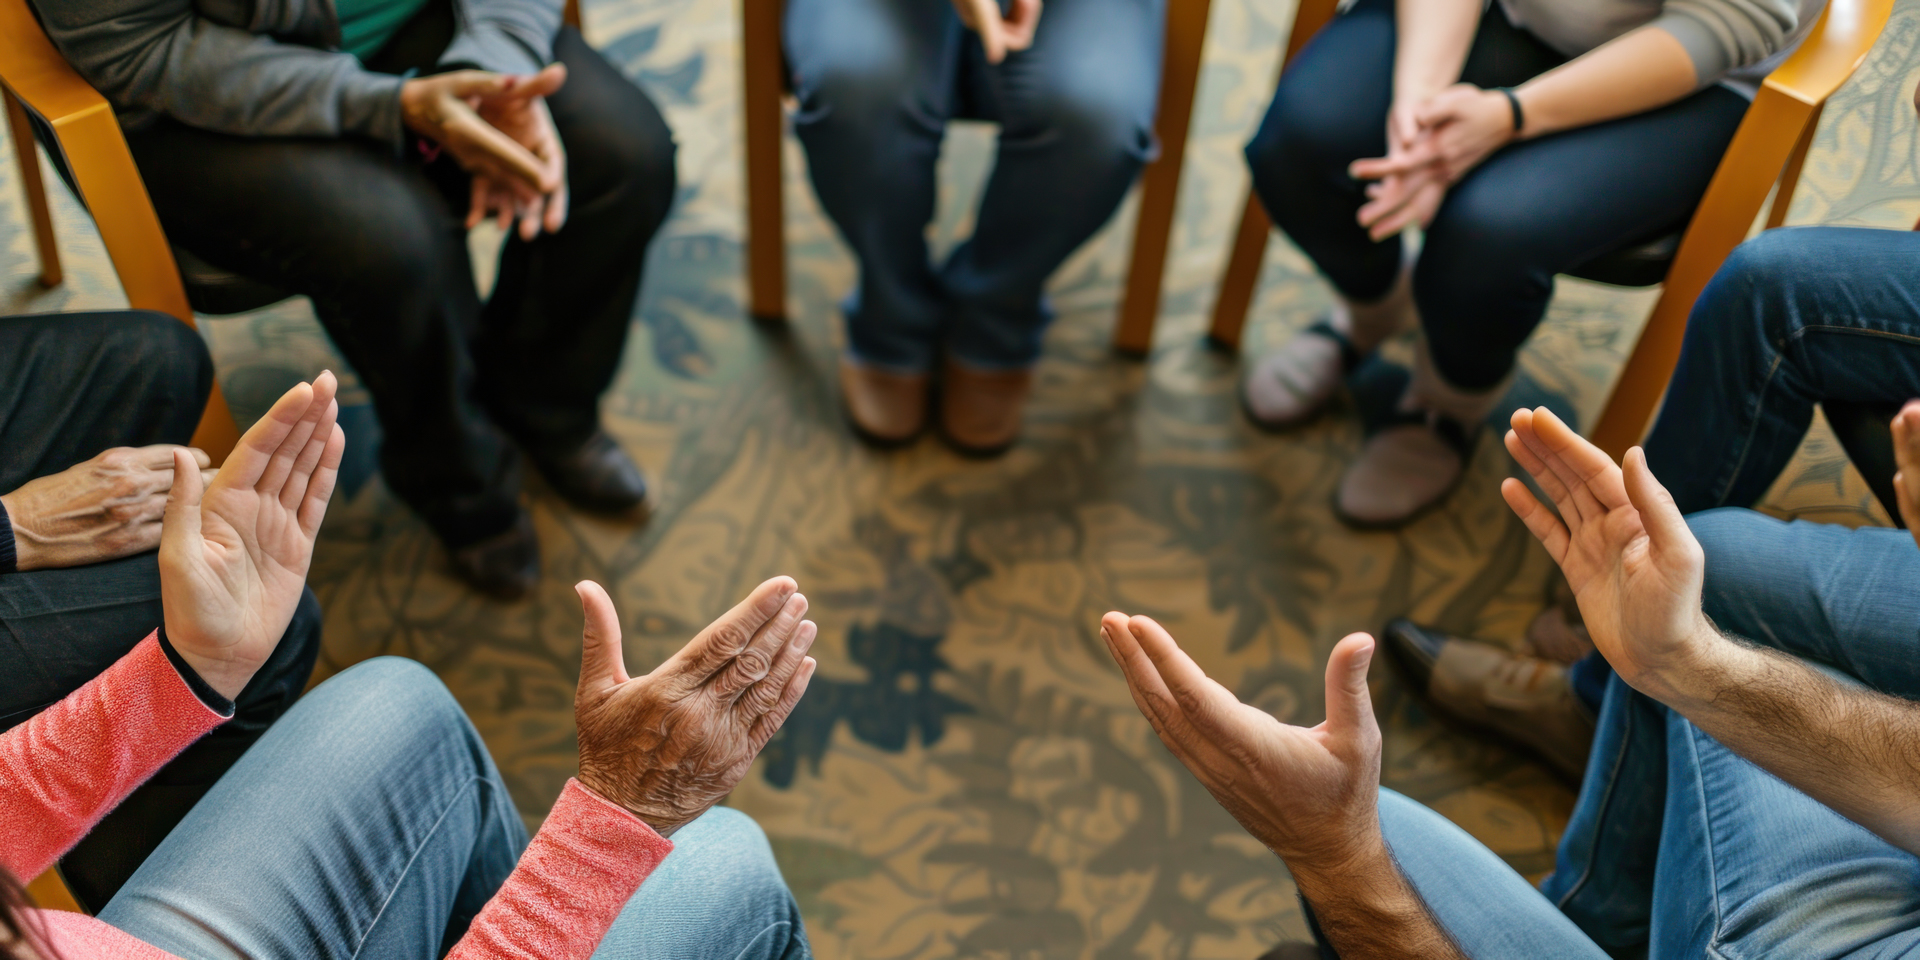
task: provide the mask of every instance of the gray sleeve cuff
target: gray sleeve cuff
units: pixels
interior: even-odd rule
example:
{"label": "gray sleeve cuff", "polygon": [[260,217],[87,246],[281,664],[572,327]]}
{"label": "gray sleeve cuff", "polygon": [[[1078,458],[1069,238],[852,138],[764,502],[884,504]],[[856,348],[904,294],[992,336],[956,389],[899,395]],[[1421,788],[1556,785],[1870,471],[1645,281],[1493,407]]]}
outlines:
{"label": "gray sleeve cuff", "polygon": [[400,92],[406,78],[385,74],[363,72],[351,78],[340,92],[340,113],[343,131],[365,136],[398,149],[404,146],[405,134],[400,103]]}
{"label": "gray sleeve cuff", "polygon": [[543,69],[551,59],[550,43],[544,53],[537,51],[500,24],[482,22],[458,33],[443,53],[439,61],[442,66],[469,66],[497,73],[512,74],[531,74]]}

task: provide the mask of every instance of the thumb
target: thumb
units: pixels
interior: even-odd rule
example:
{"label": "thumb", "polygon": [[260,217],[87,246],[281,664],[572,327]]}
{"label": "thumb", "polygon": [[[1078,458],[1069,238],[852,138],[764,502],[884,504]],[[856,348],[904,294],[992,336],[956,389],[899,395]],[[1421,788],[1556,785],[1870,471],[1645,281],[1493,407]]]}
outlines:
{"label": "thumb", "polygon": [[529,97],[548,96],[558,91],[567,80],[567,68],[562,64],[556,62],[547,66],[535,74],[525,79],[512,91],[516,94]]}
{"label": "thumb", "polygon": [[1327,721],[1328,732],[1334,737],[1345,740],[1378,739],[1378,728],[1371,704],[1370,692],[1367,681],[1369,667],[1376,645],[1374,639],[1366,633],[1353,633],[1341,640],[1330,655],[1325,676]]}
{"label": "thumb", "polygon": [[448,88],[453,95],[463,99],[473,97],[490,97],[504,92],[512,86],[513,77],[488,71],[474,70],[461,70],[447,76]]}
{"label": "thumb", "polygon": [[206,482],[192,452],[187,448],[176,447],[172,451],[174,480],[168,494],[164,515],[163,539],[176,536],[193,538],[197,542],[201,533],[201,507]]}
{"label": "thumb", "polygon": [[1671,495],[1654,477],[1647,463],[1643,449],[1637,446],[1630,449],[1624,459],[1624,485],[1629,501],[1640,515],[1642,527],[1647,531],[1653,550],[1664,552],[1694,541],[1691,531]]}
{"label": "thumb", "polygon": [[585,619],[580,686],[581,692],[602,693],[627,681],[629,676],[625,668],[619,621],[612,601],[602,586],[590,580],[584,580],[576,584],[576,591],[582,601]]}

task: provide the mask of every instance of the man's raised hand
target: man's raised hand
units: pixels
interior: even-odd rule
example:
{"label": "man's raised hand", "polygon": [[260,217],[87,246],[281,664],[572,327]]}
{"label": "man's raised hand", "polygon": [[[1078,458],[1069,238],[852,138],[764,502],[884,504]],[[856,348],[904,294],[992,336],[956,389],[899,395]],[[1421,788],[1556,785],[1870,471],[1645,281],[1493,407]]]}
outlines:
{"label": "man's raised hand", "polygon": [[1502,495],[1561,567],[1576,595],[1584,620],[1598,649],[1627,682],[1658,697],[1663,671],[1685,667],[1704,637],[1717,636],[1700,608],[1705,556],[1669,493],[1653,477],[1640,447],[1628,451],[1624,470],[1545,408],[1515,411],[1505,446],[1559,508],[1557,518],[1516,478],[1502,483]]}
{"label": "man's raised hand", "polygon": [[1230,691],[1207,676],[1160,625],[1148,618],[1112,612],[1102,619],[1102,637],[1125,675],[1130,694],[1167,747],[1238,822],[1283,859],[1296,874],[1332,871],[1378,854],[1384,849],[1377,818],[1381,739],[1366,680],[1375,642],[1365,634],[1348,635],[1333,649],[1326,670],[1327,720],[1311,728],[1288,725],[1238,700]]}
{"label": "man's raised hand", "polygon": [[581,783],[608,800],[622,805],[664,837],[701,815],[731,791],[804,694],[817,664],[807,654],[818,631],[805,617],[807,602],[789,577],[769,579],[650,674],[632,679],[625,669],[618,616],[605,590],[591,580],[576,584],[586,618],[581,676],[576,698]]}
{"label": "man's raised hand", "polygon": [[210,483],[203,483],[197,462],[184,447],[173,450],[174,480],[166,507],[159,557],[164,624],[170,643],[200,677],[226,698],[236,697],[277,646],[301,597],[316,537],[335,483],[345,438],[337,423],[336,378],[325,371],[310,384],[296,384],[246,433]]}

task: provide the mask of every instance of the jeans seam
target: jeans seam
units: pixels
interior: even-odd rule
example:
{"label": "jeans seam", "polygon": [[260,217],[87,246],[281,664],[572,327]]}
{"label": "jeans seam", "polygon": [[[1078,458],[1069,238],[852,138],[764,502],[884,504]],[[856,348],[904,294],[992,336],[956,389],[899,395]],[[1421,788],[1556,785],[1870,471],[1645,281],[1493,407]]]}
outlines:
{"label": "jeans seam", "polygon": [[473,786],[481,781],[482,777],[470,776],[462,789],[456,792],[443,809],[428,832],[415,847],[406,864],[391,886],[385,898],[354,946],[350,957],[358,958],[367,940],[377,927],[403,883],[411,873],[421,853],[437,834],[454,807]]}
{"label": "jeans seam", "polygon": [[1708,874],[1708,888],[1712,903],[1712,929],[1704,949],[1715,957],[1725,957],[1719,948],[1724,922],[1717,871],[1712,810],[1706,793],[1697,737],[1705,735],[1689,722],[1675,715],[1670,721],[1686,723],[1685,744],[1696,774],[1693,780],[1700,804],[1702,829],[1705,836],[1704,858]]}
{"label": "jeans seam", "polygon": [[1587,862],[1580,875],[1554,905],[1564,912],[1567,905],[1582,889],[1591,878],[1598,859],[1595,848],[1599,844],[1600,825],[1606,818],[1611,806],[1631,739],[1632,727],[1635,722],[1633,712],[1628,710],[1624,718],[1625,728],[1621,742],[1621,748],[1617,751],[1608,777],[1601,808],[1596,818],[1593,842],[1586,851]]}

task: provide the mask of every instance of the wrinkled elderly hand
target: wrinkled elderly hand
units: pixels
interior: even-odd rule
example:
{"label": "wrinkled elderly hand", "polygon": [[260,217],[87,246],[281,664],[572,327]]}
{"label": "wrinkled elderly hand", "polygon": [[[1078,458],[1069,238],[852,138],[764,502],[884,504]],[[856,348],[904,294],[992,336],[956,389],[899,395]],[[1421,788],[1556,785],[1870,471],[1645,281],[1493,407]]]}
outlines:
{"label": "wrinkled elderly hand", "polygon": [[1148,618],[1114,612],[1102,618],[1102,637],[1124,673],[1131,695],[1167,747],[1247,831],[1284,859],[1303,884],[1377,857],[1385,850],[1377,815],[1381,739],[1366,680],[1375,642],[1365,634],[1351,634],[1335,646],[1325,672],[1327,720],[1309,729],[1290,725],[1238,700],[1230,691],[1207,676],[1160,625]]}
{"label": "wrinkled elderly hand", "polygon": [[19,570],[80,566],[128,556],[155,548],[160,543],[163,512],[175,475],[174,450],[186,450],[205,480],[211,479],[210,460],[205,451],[164,444],[136,448],[116,447],[58,473],[33,480],[1,498],[13,529]]}
{"label": "wrinkled elderly hand", "polygon": [[1625,682],[1658,699],[1667,699],[1669,678],[1690,670],[1701,648],[1719,638],[1700,606],[1706,556],[1668,492],[1654,478],[1639,447],[1628,450],[1624,470],[1544,407],[1514,412],[1506,448],[1555,503],[1559,516],[1541,504],[1520,480],[1509,478],[1502,483],[1503,496],[1564,572],[1595,645]]}
{"label": "wrinkled elderly hand", "polygon": [[176,471],[183,471],[168,500],[159,558],[163,614],[168,640],[201,678],[224,696],[234,699],[279,644],[303,591],[315,540],[336,480],[345,440],[337,421],[336,378],[325,371],[310,384],[296,384],[244,435],[210,484],[203,485],[184,448],[174,449]]}
{"label": "wrinkled elderly hand", "polygon": [[629,810],[664,837],[706,812],[733,789],[803,695],[817,664],[807,655],[818,630],[804,618],[808,605],[791,578],[778,577],[764,583],[650,674],[630,679],[625,668],[619,623],[611,600],[599,584],[586,580],[577,585],[586,617],[581,679],[575,699],[582,785]]}

